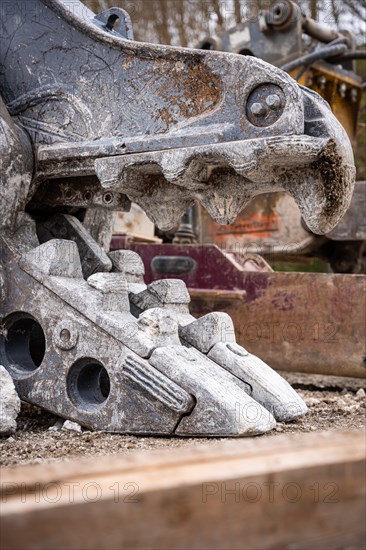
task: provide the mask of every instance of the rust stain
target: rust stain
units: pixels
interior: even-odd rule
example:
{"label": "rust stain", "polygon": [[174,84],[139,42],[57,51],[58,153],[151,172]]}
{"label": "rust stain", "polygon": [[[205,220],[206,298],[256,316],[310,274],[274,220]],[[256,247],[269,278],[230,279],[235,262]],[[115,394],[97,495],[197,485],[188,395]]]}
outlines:
{"label": "rust stain", "polygon": [[171,124],[172,125],[177,123],[183,119],[194,117],[206,112],[210,111],[217,105],[221,98],[220,83],[219,79],[207,70],[202,63],[194,63],[190,61],[183,64],[180,62],[166,64],[161,74],[165,73],[164,81],[156,88],[154,94],[164,101],[165,106],[157,110],[156,120],[161,119],[166,125],[168,130]]}
{"label": "rust stain", "polygon": [[338,210],[340,201],[344,199],[345,177],[345,171],[343,165],[342,159],[336,151],[336,143],[331,139],[328,144],[324,149],[320,157],[316,162],[312,163],[311,168],[317,173],[322,174],[327,198],[323,213],[327,217],[332,216],[333,212]]}

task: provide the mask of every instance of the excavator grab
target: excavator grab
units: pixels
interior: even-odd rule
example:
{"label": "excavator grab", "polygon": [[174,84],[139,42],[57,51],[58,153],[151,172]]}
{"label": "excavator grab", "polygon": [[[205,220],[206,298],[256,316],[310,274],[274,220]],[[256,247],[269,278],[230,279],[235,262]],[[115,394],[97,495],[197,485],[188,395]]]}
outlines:
{"label": "excavator grab", "polygon": [[26,0],[18,0],[0,13],[4,46],[1,51],[0,156],[2,167],[0,186],[1,263],[0,278],[1,320],[0,361],[13,377],[21,398],[89,428],[123,433],[198,436],[246,436],[268,432],[277,420],[288,421],[306,413],[306,406],[290,385],[266,364],[236,343],[232,320],[225,313],[210,313],[196,320],[189,314],[189,294],[182,280],[162,280],[145,286],[140,256],[130,251],[105,252],[80,222],[87,208],[128,211],[132,200],[140,206],[157,226],[165,230],[177,224],[187,207],[198,201],[221,225],[231,223],[249,201],[259,193],[285,191],[294,198],[308,227],[315,233],[331,232],[351,202],[355,175],[352,147],[344,130],[320,95],[298,85],[288,74],[254,57],[186,49],[135,42],[129,16],[117,7],[96,15],[79,2],[68,3],[62,0],[36,0],[29,11]]}

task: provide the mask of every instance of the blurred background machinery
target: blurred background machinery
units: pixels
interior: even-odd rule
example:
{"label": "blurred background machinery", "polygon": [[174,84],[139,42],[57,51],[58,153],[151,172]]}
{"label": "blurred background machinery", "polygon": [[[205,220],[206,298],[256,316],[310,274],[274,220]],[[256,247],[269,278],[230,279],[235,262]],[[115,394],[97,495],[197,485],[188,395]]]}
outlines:
{"label": "blurred background machinery", "polygon": [[[132,248],[143,257],[148,282],[162,278],[181,278],[186,282],[192,298],[191,309],[194,315],[201,315],[217,309],[226,311],[233,317],[238,340],[253,353],[260,353],[277,369],[364,377],[366,361],[364,336],[366,324],[365,301],[365,274],[366,202],[366,182],[358,181],[351,206],[337,227],[327,236],[316,235],[308,230],[293,199],[282,192],[258,195],[230,226],[219,226],[198,206],[187,210],[179,227],[168,233],[159,232],[145,221],[145,235],[141,235],[141,213],[136,214],[136,224],[122,213],[117,220],[112,248]],[[304,15],[296,3],[286,0],[277,0],[249,21],[240,23],[226,31],[215,33],[202,39],[198,47],[207,50],[219,50],[258,57],[286,70],[300,83],[320,94],[329,104],[337,118],[343,124],[355,148],[359,132],[359,120],[364,84],[356,69],[356,61],[365,58],[365,51],[356,49],[356,39],[349,31],[335,30]],[[271,105],[265,104],[262,109],[270,111]]]}
{"label": "blurred background machinery", "polygon": [[[260,58],[287,71],[296,80],[321,95],[329,104],[334,114],[346,130],[354,146],[357,144],[358,122],[364,85],[361,77],[357,74],[356,60],[365,58],[366,52],[356,50],[356,37],[347,30],[335,30],[304,15],[298,5],[289,0],[275,1],[254,20],[240,24],[220,34],[206,37],[198,44],[201,49],[226,51]],[[238,252],[249,251],[264,255],[277,270],[292,269],[326,270],[325,262],[335,273],[366,273],[366,267],[366,182],[358,181],[351,208],[337,227],[325,237],[319,237],[308,230],[294,201],[283,193],[261,195],[248,206],[231,226],[221,227],[210,220],[201,209],[196,218],[196,232],[200,243],[215,243],[231,251]],[[264,104],[262,109],[270,111],[273,106]]]}

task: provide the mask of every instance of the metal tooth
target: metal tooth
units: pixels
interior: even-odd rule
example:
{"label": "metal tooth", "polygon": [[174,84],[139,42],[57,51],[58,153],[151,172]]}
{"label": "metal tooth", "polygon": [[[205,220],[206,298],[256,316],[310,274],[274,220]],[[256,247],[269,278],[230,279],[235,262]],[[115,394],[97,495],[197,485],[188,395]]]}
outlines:
{"label": "metal tooth", "polygon": [[249,353],[243,348],[237,344],[232,344],[218,343],[208,352],[208,357],[210,358],[232,374],[243,380],[251,386],[252,390],[251,396],[272,413],[277,421],[289,421],[306,414],[307,408],[303,400],[283,378],[259,358]]}
{"label": "metal tooth", "polygon": [[194,318],[190,315],[188,305],[190,302],[190,297],[185,284],[182,280],[169,279],[156,281],[150,284],[145,291],[135,294],[130,294],[130,299],[133,305],[140,311],[144,311],[151,308],[157,307],[162,308],[166,311],[170,310],[173,311],[180,325],[190,323]]}
{"label": "metal tooth", "polygon": [[[147,352],[148,357],[154,349],[172,345],[180,345],[177,320],[173,313],[160,308],[153,308],[145,311],[139,316],[137,324],[138,331],[135,335],[139,338],[139,342],[149,348]],[[139,351],[135,348],[139,355],[144,356],[142,352]],[[128,346],[128,341],[124,343]]]}
{"label": "metal tooth", "polygon": [[89,285],[103,293],[114,293],[127,294],[127,283],[126,279],[123,274],[117,273],[97,273],[89,277],[87,281]]}
{"label": "metal tooth", "polygon": [[231,317],[227,314],[222,312],[212,312],[184,326],[179,328],[179,334],[183,341],[188,343],[205,354],[207,354],[214,345],[220,342],[230,342],[235,343],[235,331]]}
{"label": "metal tooth", "polygon": [[91,236],[79,220],[71,215],[61,214],[57,214],[47,221],[38,225],[38,230],[41,240],[46,241],[52,238],[60,238],[74,241],[78,247],[82,264],[83,276],[87,278],[94,273],[99,272],[109,272],[112,268],[112,263],[105,252]]}
{"label": "metal tooth", "polygon": [[196,404],[191,414],[182,418],[175,431],[176,435],[185,436],[197,435],[202,436],[250,436],[264,433],[274,428],[276,423],[271,413],[254,400],[246,391],[246,385],[194,349],[185,349],[181,347],[169,347],[156,349],[149,360],[151,364],[195,397]]}
{"label": "metal tooth", "polygon": [[76,243],[67,240],[53,239],[35,248],[23,256],[24,260],[35,266],[40,271],[50,276],[64,277],[69,278],[83,278],[82,268],[78,249]]}
{"label": "metal tooth", "polygon": [[88,278],[87,282],[89,286],[94,288],[103,294],[103,299],[100,307],[104,311],[129,312],[130,308],[129,303],[127,282],[123,274],[115,273],[96,273]]}
{"label": "metal tooth", "polygon": [[[173,311],[179,325],[179,335],[183,344],[192,346],[200,352],[205,354],[222,368],[228,371],[249,388],[253,398],[265,408],[272,413],[278,421],[289,421],[307,413],[307,408],[302,399],[284,379],[270,367],[256,356],[250,354],[243,348],[236,343],[234,327],[230,316],[225,313],[217,312],[211,313],[196,320],[189,314],[187,305],[187,313],[176,315],[174,300],[182,301],[186,291],[185,283],[170,280],[157,282],[149,286],[147,292],[131,298],[134,303],[138,303],[141,308],[150,307],[150,303],[163,305],[161,298],[165,300],[164,311]],[[152,286],[161,290],[155,292],[153,300],[151,302],[150,287]]]}
{"label": "metal tooth", "polygon": [[111,259],[113,266],[113,270],[122,273],[126,279],[129,292],[138,293],[144,291],[147,287],[144,280],[145,270],[143,262],[139,255],[133,251],[125,250],[120,250],[109,253],[109,258]]}
{"label": "metal tooth", "polygon": [[161,280],[151,283],[148,287],[149,292],[158,299],[161,303],[166,304],[190,304],[190,296],[188,292],[187,288],[184,282],[178,279],[177,280],[171,279],[173,280]]}
{"label": "metal tooth", "polygon": [[[225,225],[233,223],[246,204],[249,202],[249,197],[243,189],[241,192],[230,190],[232,191],[225,194],[220,190],[213,189],[208,191],[201,197],[200,202],[215,221],[221,225]],[[223,186],[225,182],[225,176],[220,180]]]}

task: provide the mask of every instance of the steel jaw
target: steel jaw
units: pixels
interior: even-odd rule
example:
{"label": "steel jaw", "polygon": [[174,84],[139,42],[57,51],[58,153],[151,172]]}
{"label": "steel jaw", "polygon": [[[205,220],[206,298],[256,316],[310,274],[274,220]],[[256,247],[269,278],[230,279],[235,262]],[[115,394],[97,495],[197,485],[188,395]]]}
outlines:
{"label": "steel jaw", "polygon": [[[135,434],[217,436],[243,436],[263,433],[273,428],[276,420],[287,421],[306,413],[305,403],[279,375],[236,343],[232,320],[224,313],[212,313],[197,320],[188,313],[189,295],[183,283],[170,280],[144,285],[142,259],[127,250],[107,255],[74,216],[61,213],[94,208],[127,211],[131,201],[137,202],[160,228],[169,228],[179,221],[186,208],[199,201],[218,223],[230,223],[252,197],[262,192],[284,190],[296,199],[308,228],[317,234],[331,230],[347,209],[353,190],[355,169],[350,141],[325,102],[316,94],[300,86],[284,72],[253,57],[175,48],[134,42],[129,16],[117,7],[96,16],[76,0],[71,11],[68,0],[34,0],[35,13],[28,10],[28,0],[17,0],[14,10],[1,10],[0,21],[4,44],[0,56],[4,69],[0,75],[0,160],[4,168],[0,178],[1,233],[0,291],[1,313],[0,361],[11,373],[22,398],[92,429]],[[276,94],[277,108],[268,99]],[[120,18],[118,30],[110,23]]]}
{"label": "steel jaw", "polygon": [[[31,137],[35,163],[32,173],[20,153],[15,163],[4,154],[4,168],[22,175],[7,185],[7,200],[19,211],[25,209],[35,215],[43,214],[45,205],[71,207],[128,209],[131,200],[140,205],[156,225],[167,230],[179,222],[185,210],[195,202],[200,203],[219,224],[230,224],[256,194],[283,190],[293,196],[309,229],[320,234],[331,231],[349,207],[354,187],[355,170],[351,144],[344,130],[320,96],[300,86],[285,72],[252,56],[162,46],[134,41],[129,17],[122,9],[112,8],[97,16],[78,1],[56,0],[33,0],[34,11],[28,11],[29,0],[16,0],[13,9],[0,11],[0,27],[2,34],[0,89],[5,105],[0,105],[0,115],[9,127],[15,124]],[[21,153],[22,140],[14,130],[14,148]],[[112,27],[117,17],[121,21],[118,30]]]}
{"label": "steel jaw", "polygon": [[125,250],[109,254],[113,271],[93,273],[86,281],[83,277],[83,263],[77,242],[54,238],[35,247],[36,234],[29,239],[31,221],[27,220],[27,237],[21,251],[10,230],[3,233],[3,264],[7,283],[0,349],[0,360],[12,375],[21,398],[44,408],[62,417],[71,419],[90,429],[133,434],[195,436],[247,436],[265,433],[275,427],[276,420],[288,420],[306,412],[306,407],[298,395],[269,367],[237,346],[230,317],[224,314],[214,313],[197,320],[190,316],[188,309],[189,295],[182,281],[159,281],[147,287],[144,283],[142,262],[138,255]]}

